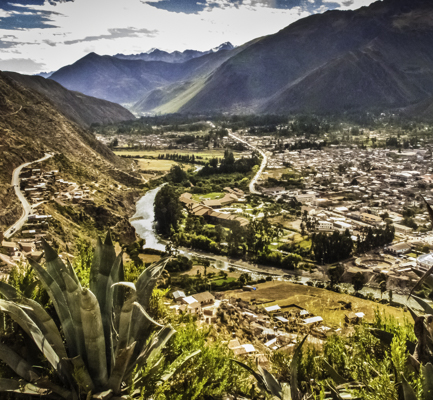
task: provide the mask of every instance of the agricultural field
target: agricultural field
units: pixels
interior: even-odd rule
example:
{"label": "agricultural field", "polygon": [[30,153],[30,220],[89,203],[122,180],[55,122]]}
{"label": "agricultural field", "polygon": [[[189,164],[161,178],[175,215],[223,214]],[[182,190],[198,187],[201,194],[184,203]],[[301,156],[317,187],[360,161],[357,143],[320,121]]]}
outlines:
{"label": "agricultural field", "polygon": [[164,160],[166,159],[161,160],[147,159],[136,159],[138,163],[140,169],[145,171],[149,171],[168,172],[171,168],[174,165],[179,164],[178,162],[170,160]]}
{"label": "agricultural field", "polygon": [[[231,291],[226,292],[226,297],[237,297],[247,301],[254,299],[262,301],[267,300],[271,301],[264,305],[266,307],[277,304],[281,307],[286,305],[297,304],[316,316],[321,316],[324,321],[324,325],[335,327],[344,325],[344,318],[347,313],[351,311],[356,312],[363,312],[367,321],[373,320],[375,310],[378,309],[383,313],[393,316],[402,322],[406,318],[410,319],[410,315],[406,313],[402,309],[376,303],[349,295],[337,293],[323,289],[287,282],[272,281],[256,285],[257,290],[253,292],[243,292],[239,290]],[[347,303],[351,303],[351,309],[348,310],[343,307]]]}
{"label": "agricultural field", "polygon": [[[113,152],[119,156],[145,157],[153,157],[157,158],[159,154],[170,154],[189,155],[189,156],[193,155],[197,157],[202,157],[205,159],[210,159],[216,157],[223,158],[225,149],[205,150],[176,149],[170,149],[148,150],[117,150]],[[244,153],[238,152],[233,152],[235,158],[240,158]]]}

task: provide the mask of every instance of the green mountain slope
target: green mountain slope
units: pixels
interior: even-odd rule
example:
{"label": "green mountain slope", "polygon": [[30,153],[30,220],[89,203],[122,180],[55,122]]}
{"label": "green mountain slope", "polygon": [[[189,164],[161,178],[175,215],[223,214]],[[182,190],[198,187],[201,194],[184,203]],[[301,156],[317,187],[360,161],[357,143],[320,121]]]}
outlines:
{"label": "green mountain slope", "polygon": [[420,21],[420,16],[433,16],[433,6],[430,2],[421,0],[391,1],[387,0],[355,11],[331,11],[300,20],[274,35],[264,38],[229,60],[216,70],[208,80],[202,90],[179,111],[189,112],[242,110],[242,108],[268,112],[305,111],[340,111],[351,108],[364,109],[381,107],[390,108],[422,100],[433,91],[433,60],[431,50],[433,43],[433,30],[428,18]]}

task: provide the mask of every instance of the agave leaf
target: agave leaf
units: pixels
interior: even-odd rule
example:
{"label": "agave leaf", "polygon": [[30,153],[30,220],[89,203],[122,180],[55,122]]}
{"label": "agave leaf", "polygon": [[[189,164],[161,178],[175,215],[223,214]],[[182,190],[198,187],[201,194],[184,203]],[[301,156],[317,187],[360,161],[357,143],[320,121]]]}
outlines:
{"label": "agave leaf", "polygon": [[34,281],[27,286],[23,294],[24,294],[25,297],[30,298],[32,297],[33,293],[36,288],[40,283],[37,279],[36,281]]}
{"label": "agave leaf", "polygon": [[33,382],[39,379],[39,375],[34,371],[32,370],[32,366],[24,359],[15,352],[5,345],[0,343],[0,359],[8,365],[14,372],[25,380],[31,382]]}
{"label": "agave leaf", "polygon": [[78,285],[81,287],[81,284],[77,275],[69,259],[67,257],[66,262],[66,266],[68,273],[68,274],[76,283]]}
{"label": "agave leaf", "polygon": [[113,390],[114,394],[120,394],[121,390],[121,385],[125,374],[136,344],[136,341],[128,347],[120,349],[116,357],[115,364],[108,382],[108,387]]}
{"label": "agave leaf", "polygon": [[415,285],[410,292],[408,296],[408,299],[416,289],[422,285],[432,273],[433,271],[433,267],[431,267],[418,281]]}
{"label": "agave leaf", "polygon": [[170,258],[164,258],[146,268],[138,278],[136,284],[138,298],[141,305],[146,309],[147,309],[150,303],[150,299],[154,288],[157,282],[157,281],[165,267]]}
{"label": "agave leaf", "polygon": [[418,374],[419,373],[421,364],[420,364],[418,360],[417,360],[410,354],[408,354],[407,364],[414,372]]}
{"label": "agave leaf", "polygon": [[433,400],[433,364],[429,363],[425,365],[421,365],[422,375],[423,373],[423,388],[424,400]]}
{"label": "agave leaf", "polygon": [[421,196],[422,198],[425,203],[431,220],[433,226],[433,211],[430,205],[425,199],[421,194]]}
{"label": "agave leaf", "polygon": [[100,400],[106,400],[111,399],[113,395],[113,391],[111,389],[98,393],[94,394],[92,397],[93,399]]}
{"label": "agave leaf", "polygon": [[281,398],[281,394],[282,390],[280,383],[275,379],[273,375],[259,365],[257,363],[257,367],[260,374],[264,379],[265,384],[268,391],[274,396]]}
{"label": "agave leaf", "polygon": [[74,328],[71,314],[64,295],[62,291],[57,283],[48,272],[37,263],[30,259],[28,260],[44,287],[46,289],[59,317],[68,346],[69,354],[73,357],[79,354],[77,347]]}
{"label": "agave leaf", "polygon": [[67,360],[71,362],[74,369],[73,374],[76,382],[88,392],[91,391],[92,393],[95,389],[94,384],[86,366],[81,356],[79,355],[75,357]]}
{"label": "agave leaf", "polygon": [[282,383],[282,394],[281,399],[284,400],[292,400],[291,394],[291,390],[290,385],[286,383]]}
{"label": "agave leaf", "polygon": [[54,393],[59,395],[60,396],[64,399],[73,399],[74,397],[72,392],[64,388],[54,384],[54,383],[50,381],[46,378],[42,378],[35,382],[37,386],[43,389],[47,389]]}
{"label": "agave leaf", "polygon": [[338,389],[337,389],[329,382],[327,382],[329,388],[330,388],[332,396],[334,400],[343,400],[339,393]]}
{"label": "agave leaf", "polygon": [[155,358],[167,342],[176,331],[171,325],[167,325],[157,332],[141,352],[137,358],[132,357],[127,370],[125,377],[129,377],[132,372],[136,366],[140,367],[145,364],[149,365],[152,364]]}
{"label": "agave leaf", "polygon": [[107,363],[105,341],[104,332],[102,322],[101,313],[98,301],[94,294],[89,290],[84,288],[81,293],[81,317],[83,329],[87,359],[87,367],[97,390],[106,386],[108,380]]}
{"label": "agave leaf", "polygon": [[[146,268],[137,280],[136,284],[137,296],[137,302],[141,305],[144,310],[148,309],[150,302],[151,295],[159,277],[169,259],[168,258],[159,261]],[[142,348],[145,346],[153,327],[146,315],[137,308],[135,308],[131,318],[135,323],[131,326],[129,344],[137,340],[137,345],[134,353],[134,357],[138,357]]]}
{"label": "agave leaf", "polygon": [[304,344],[308,336],[308,334],[307,334],[296,349],[291,363],[290,369],[291,381],[290,379],[291,387],[291,395],[293,400],[300,400],[298,388],[298,365],[301,354],[303,344]]}
{"label": "agave leaf", "polygon": [[403,394],[404,400],[417,400],[417,397],[413,389],[409,384],[405,378],[403,374],[402,375],[402,384]]}
{"label": "agave leaf", "polygon": [[[432,277],[431,275],[426,277],[423,283],[427,285],[430,289],[433,289],[433,275]],[[423,277],[425,273],[415,268],[412,268],[412,272],[414,272],[417,276],[421,278]]]}
{"label": "agave leaf", "polygon": [[23,329],[33,340],[52,366],[57,372],[59,369],[59,358],[43,334],[38,327],[22,309],[17,305],[15,303],[4,300],[0,300],[0,310],[8,314],[14,321],[20,325]]}
{"label": "agave leaf", "polygon": [[323,364],[327,373],[335,383],[337,385],[342,385],[348,383],[347,380],[346,380],[340,375],[338,373],[326,360],[323,360]]}
{"label": "agave leaf", "polygon": [[63,343],[63,340],[55,323],[51,317],[39,303],[33,300],[22,297],[18,291],[12,286],[0,281],[0,293],[9,301],[14,301],[18,304],[22,304],[28,307],[24,309],[24,310],[40,329],[48,341],[52,346],[60,358],[66,358],[67,356],[66,350]]}
{"label": "agave leaf", "polygon": [[47,271],[60,288],[62,292],[67,288],[63,279],[63,272],[67,272],[67,268],[55,250],[42,238],[41,240],[44,251],[45,260],[46,260],[45,266]]}
{"label": "agave leaf", "polygon": [[187,361],[195,356],[201,352],[201,350],[197,350],[182,355],[177,358],[170,366],[168,371],[161,377],[161,380],[165,382],[166,381],[170,379],[181,367]]}
{"label": "agave leaf", "polygon": [[268,391],[265,381],[264,377],[260,374],[258,373],[246,364],[235,359],[231,359],[231,360],[239,365],[243,368],[250,372],[256,379],[259,386],[264,392]]}
{"label": "agave leaf", "polygon": [[433,315],[433,308],[424,300],[416,296],[412,296],[423,309],[424,310],[426,314],[429,314]]}
{"label": "agave leaf", "polygon": [[11,379],[0,379],[0,392],[13,392],[22,394],[42,396],[50,393],[47,389],[43,389],[24,381],[19,381]]}
{"label": "agave leaf", "polygon": [[107,359],[106,363],[109,370],[111,370],[111,365],[113,360],[113,356],[111,352],[112,348],[111,337],[111,323],[112,293],[110,289],[112,282],[110,282],[110,277],[113,266],[116,260],[116,255],[114,247],[112,243],[110,231],[108,232],[104,244],[98,238],[90,273],[90,289],[98,301],[101,312],[102,321],[105,338],[106,347],[105,352]]}
{"label": "agave leaf", "polygon": [[408,307],[408,309],[415,323],[418,318],[419,317],[415,311],[410,307]]}
{"label": "agave leaf", "polygon": [[80,305],[81,303],[81,294],[82,290],[81,285],[77,285],[76,281],[72,277],[65,273],[63,273],[63,278],[66,286],[65,295],[69,308],[73,326],[75,331],[75,340],[79,354],[82,354],[83,360],[87,363],[86,353],[85,348],[85,343],[82,322]]}
{"label": "agave leaf", "polygon": [[[378,329],[370,329],[370,331],[374,336],[387,345],[390,346],[394,338],[394,334]],[[408,350],[410,354],[413,354],[415,350],[416,344],[408,340],[406,340],[406,345]]]}
{"label": "agave leaf", "polygon": [[124,303],[120,313],[119,324],[119,334],[116,351],[116,355],[124,348],[128,347],[128,339],[130,335],[131,323],[131,317],[133,312],[135,300],[137,299],[136,289],[134,284],[130,282],[119,282],[112,285],[112,289],[116,286],[122,286],[127,289],[126,299]]}

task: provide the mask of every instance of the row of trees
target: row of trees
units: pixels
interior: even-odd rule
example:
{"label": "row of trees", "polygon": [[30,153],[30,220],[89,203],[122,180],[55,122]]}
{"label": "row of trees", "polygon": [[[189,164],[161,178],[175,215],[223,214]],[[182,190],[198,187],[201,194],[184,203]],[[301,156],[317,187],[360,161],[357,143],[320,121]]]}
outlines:
{"label": "row of trees", "polygon": [[239,172],[240,173],[246,173],[251,171],[255,165],[260,165],[260,161],[261,162],[259,153],[255,152],[253,153],[251,158],[247,158],[243,157],[236,160],[232,151],[228,150],[225,150],[223,159],[214,158],[210,160],[209,164],[197,173],[201,176],[205,176],[213,174],[219,174],[226,173],[226,174]]}
{"label": "row of trees", "polygon": [[358,254],[367,252],[375,248],[391,243],[394,239],[395,229],[393,225],[389,224],[384,228],[363,227],[357,237],[356,246],[347,228],[343,234],[335,231],[330,235],[323,233],[317,233],[312,235],[312,245],[311,249],[314,255],[314,259],[319,263],[334,263],[349,258],[355,249]]}

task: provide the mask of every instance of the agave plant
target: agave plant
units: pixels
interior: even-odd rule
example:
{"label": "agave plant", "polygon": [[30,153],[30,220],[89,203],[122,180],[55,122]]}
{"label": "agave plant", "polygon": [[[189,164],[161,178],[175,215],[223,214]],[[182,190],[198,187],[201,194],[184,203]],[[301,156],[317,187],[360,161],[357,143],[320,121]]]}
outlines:
{"label": "agave plant", "polygon": [[[135,283],[123,282],[124,276],[122,254],[116,255],[109,233],[104,243],[98,239],[90,274],[90,288],[83,288],[69,260],[64,263],[55,251],[44,241],[45,268],[33,261],[29,260],[38,278],[50,297],[61,325],[60,330],[52,318],[38,302],[26,297],[13,287],[4,282],[0,282],[0,293],[6,300],[0,300],[0,310],[10,316],[34,342],[39,349],[48,368],[33,365],[4,344],[0,344],[0,357],[21,379],[0,379],[0,391],[14,392],[60,399],[78,400],[82,398],[124,398],[129,391],[128,385],[134,388],[141,376],[137,373],[142,367],[151,368],[160,363],[159,353],[175,331],[170,325],[163,326],[154,321],[147,313],[153,289],[168,259],[163,259],[144,270]],[[186,360],[198,352],[193,352],[175,361],[172,365],[178,367]],[[160,379],[167,380],[174,374],[174,367]]]}

